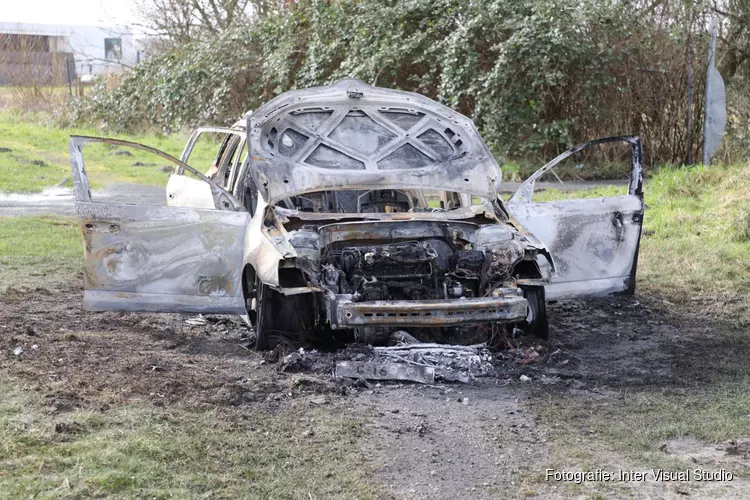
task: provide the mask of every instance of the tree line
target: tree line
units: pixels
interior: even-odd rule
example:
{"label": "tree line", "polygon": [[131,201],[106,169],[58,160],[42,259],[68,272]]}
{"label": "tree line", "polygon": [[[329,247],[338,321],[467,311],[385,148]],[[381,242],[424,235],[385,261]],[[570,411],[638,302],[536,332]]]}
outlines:
{"label": "tree line", "polygon": [[703,95],[710,19],[720,20],[717,65],[727,83],[729,125],[723,159],[748,150],[750,32],[750,0],[494,0],[146,0],[142,5],[155,35],[153,56],[126,74],[117,86],[99,83],[87,97],[74,100],[69,117],[78,122],[95,122],[116,130],[135,130],[153,126],[170,131],[205,123],[227,124],[285,90],[331,83],[343,77],[355,77],[376,85],[420,92],[472,117],[493,152],[503,158],[544,158],[579,142],[606,135],[642,134],[649,163],[683,163],[700,157]]}

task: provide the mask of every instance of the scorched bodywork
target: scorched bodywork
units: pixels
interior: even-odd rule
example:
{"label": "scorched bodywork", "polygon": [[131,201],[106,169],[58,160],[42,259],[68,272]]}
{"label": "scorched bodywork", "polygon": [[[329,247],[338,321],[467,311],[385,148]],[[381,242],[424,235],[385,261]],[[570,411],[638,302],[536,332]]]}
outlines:
{"label": "scorched bodywork", "polygon": [[[633,292],[643,213],[641,147],[638,137],[605,138],[570,149],[532,175],[505,204],[500,197],[502,172],[470,119],[418,94],[368,86],[359,80],[344,80],[334,85],[285,93],[253,112],[229,129],[198,129],[179,160],[157,151],[176,166],[166,189],[165,207],[97,203],[92,200],[83,158],[84,145],[91,142],[129,143],[107,139],[73,137],[70,145],[77,203],[85,245],[85,304],[89,309],[247,314],[256,331],[259,347],[290,339],[313,343],[334,340],[384,341],[394,329],[449,342],[491,342],[515,327],[543,337],[547,336],[546,300]],[[594,145],[611,142],[628,144],[633,155],[628,193],[622,196],[538,203],[533,201],[534,181],[565,158]],[[187,164],[191,149],[202,132],[226,134],[216,159],[205,176]]]}

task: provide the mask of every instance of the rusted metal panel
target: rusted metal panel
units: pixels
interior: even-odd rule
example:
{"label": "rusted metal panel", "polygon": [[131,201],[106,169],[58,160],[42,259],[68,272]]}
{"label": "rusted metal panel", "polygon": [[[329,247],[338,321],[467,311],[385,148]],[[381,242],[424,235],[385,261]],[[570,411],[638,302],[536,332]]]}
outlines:
{"label": "rusted metal panel", "polygon": [[105,204],[77,202],[77,209],[82,224],[85,258],[84,286],[85,290],[85,304],[92,309],[137,310],[172,312],[216,312],[245,314],[241,285],[241,278],[245,228],[249,219],[249,213],[185,208]]}
{"label": "rusted metal panel", "polygon": [[335,189],[411,189],[415,188],[456,191],[495,200],[502,178],[498,165],[470,119],[426,97],[413,93],[370,86],[359,80],[343,80],[334,85],[287,92],[262,106],[248,118],[249,141],[252,153],[252,176],[270,204],[291,196],[312,191]]}
{"label": "rusted metal panel", "polygon": [[343,301],[336,304],[336,320],[339,327],[387,325],[410,326],[442,326],[493,321],[519,321],[527,318],[528,302],[523,296],[514,295],[518,290],[514,289],[506,296],[466,299],[426,300],[353,302]]}

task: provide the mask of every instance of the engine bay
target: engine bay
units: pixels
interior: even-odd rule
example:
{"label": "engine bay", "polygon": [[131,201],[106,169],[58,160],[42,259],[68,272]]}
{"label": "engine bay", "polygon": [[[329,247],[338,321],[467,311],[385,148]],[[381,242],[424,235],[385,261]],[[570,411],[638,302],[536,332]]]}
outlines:
{"label": "engine bay", "polygon": [[350,246],[330,250],[324,258],[322,270],[322,283],[334,293],[352,294],[364,301],[389,300],[411,300],[471,298],[479,295],[481,277],[485,261],[483,252],[472,250],[458,250],[454,252],[445,242],[438,239],[407,241],[390,244],[371,245],[358,247]]}
{"label": "engine bay", "polygon": [[321,284],[335,294],[349,294],[359,301],[454,299],[482,297],[490,296],[493,288],[508,284],[512,281],[513,269],[524,256],[511,242],[501,251],[474,249],[469,243],[459,247],[442,238],[426,238],[388,243],[349,245],[341,245],[327,248],[323,255],[320,279]]}
{"label": "engine bay", "polygon": [[524,295],[523,286],[528,286],[529,280],[540,278],[535,252],[524,244],[523,237],[508,226],[490,223],[437,220],[353,220],[349,217],[320,225],[301,220],[292,215],[284,223],[290,229],[288,241],[296,252],[295,258],[283,261],[278,270],[282,293],[298,294],[308,287],[316,289],[324,324],[337,331],[351,330],[355,337],[368,343],[377,342],[397,324],[406,331],[419,336],[424,329],[437,338],[483,342],[489,338],[496,338],[505,313],[517,319],[516,300]]}

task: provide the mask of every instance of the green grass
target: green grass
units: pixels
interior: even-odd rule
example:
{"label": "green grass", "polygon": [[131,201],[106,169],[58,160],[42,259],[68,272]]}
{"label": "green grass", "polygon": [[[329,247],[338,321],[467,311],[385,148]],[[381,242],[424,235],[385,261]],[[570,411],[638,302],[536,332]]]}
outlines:
{"label": "green grass", "polygon": [[[0,111],[0,147],[10,149],[10,152],[0,153],[0,192],[37,192],[65,181],[69,187],[71,176],[68,143],[70,135],[108,136],[99,130],[75,128],[67,129],[54,128],[29,120],[28,116],[12,111]],[[84,147],[84,159],[92,188],[97,189],[112,183],[123,182],[159,185],[166,185],[168,175],[161,168],[171,164],[165,160],[149,153],[127,148],[113,148],[103,144],[90,144]],[[120,134],[116,138],[138,142],[161,150],[179,158],[188,136],[184,134],[169,136],[151,134],[129,136]],[[191,157],[191,164],[200,171],[207,171],[219,146],[201,142],[202,147],[196,149]],[[115,151],[122,151],[127,149],[133,156],[117,155]]]}
{"label": "green grass", "polygon": [[596,186],[598,187],[576,190],[569,190],[563,191],[552,188],[536,189],[533,198],[533,202],[543,202],[567,199],[574,199],[593,198],[622,195],[627,194],[627,186]]}
{"label": "green grass", "polygon": [[[644,188],[646,208],[644,219],[644,232],[641,244],[638,273],[638,288],[681,302],[691,297],[740,297],[750,301],[750,164],[729,166],[725,165],[682,167],[663,167],[649,178]],[[626,187],[600,187],[571,193],[548,189],[535,195],[535,201],[606,196],[626,193]],[[750,310],[741,310],[744,325],[750,324]]]}
{"label": "green grass", "polygon": [[79,410],[68,413],[51,413],[44,407],[44,398],[22,381],[0,380],[0,490],[4,498],[79,498],[102,497],[157,498],[371,498],[379,495],[356,448],[356,440],[366,432],[361,421],[344,413],[316,408],[286,407],[285,411],[277,413],[249,407],[214,407],[207,409],[181,406],[159,407],[143,404],[125,404],[102,412]]}
{"label": "green grass", "polygon": [[[565,181],[578,181],[620,179],[627,179],[629,175],[630,165],[626,162],[588,161],[577,164],[574,159],[565,160],[555,168],[554,172],[561,179]],[[498,159],[502,172],[504,182],[522,182],[553,158],[543,160],[534,161],[530,159],[522,160],[506,160]],[[549,171],[539,181],[557,182],[557,177]]]}
{"label": "green grass", "polygon": [[9,286],[49,286],[61,283],[69,283],[75,274],[83,269],[83,259],[81,235],[77,219],[72,217],[0,217],[0,294]]}
{"label": "green grass", "polygon": [[[660,467],[671,469],[697,467],[695,463],[683,462],[658,450],[661,444],[672,438],[688,436],[703,442],[708,448],[714,443],[750,436],[750,366],[746,361],[750,348],[747,329],[750,319],[750,164],[729,166],[664,167],[650,177],[644,188],[646,207],[638,268],[637,293],[667,298],[672,314],[687,315],[687,320],[706,324],[706,346],[690,357],[684,353],[666,369],[685,370],[687,389],[675,392],[655,379],[650,387],[637,387],[612,395],[596,398],[550,392],[537,395],[530,405],[538,420],[554,430],[551,442],[551,461],[556,468],[578,466],[589,471],[607,464],[608,459],[620,460],[611,466],[622,466],[624,462],[643,468]],[[624,188],[606,187],[577,192],[544,191],[534,198],[540,201],[624,194]],[[702,382],[691,380],[688,365],[701,376]],[[734,474],[749,474],[750,468],[733,469]]]}

